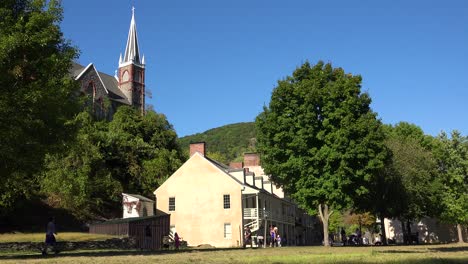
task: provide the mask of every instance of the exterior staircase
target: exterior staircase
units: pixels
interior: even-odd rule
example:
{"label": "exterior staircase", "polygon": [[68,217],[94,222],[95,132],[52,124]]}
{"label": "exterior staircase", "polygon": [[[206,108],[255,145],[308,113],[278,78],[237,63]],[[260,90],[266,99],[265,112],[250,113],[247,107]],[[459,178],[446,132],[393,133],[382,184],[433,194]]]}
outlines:
{"label": "exterior staircase", "polygon": [[245,227],[249,227],[251,232],[252,232],[252,233],[257,231],[258,229],[259,231],[260,224],[258,220],[259,219],[255,219],[253,220],[243,226]]}

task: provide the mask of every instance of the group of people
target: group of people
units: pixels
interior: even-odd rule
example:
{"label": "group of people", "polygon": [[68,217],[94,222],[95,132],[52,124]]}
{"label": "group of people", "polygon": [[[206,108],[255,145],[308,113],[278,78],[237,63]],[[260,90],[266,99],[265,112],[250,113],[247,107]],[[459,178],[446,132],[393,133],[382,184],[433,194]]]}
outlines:
{"label": "group of people", "polygon": [[[281,247],[282,245],[282,238],[278,232],[278,228],[275,226],[271,225],[270,228],[269,237],[269,241],[267,241],[270,247]],[[244,248],[248,246],[249,244],[252,248],[252,233],[249,227],[245,227],[244,230]],[[264,238],[262,235],[258,235],[260,236],[257,236],[257,244],[261,247],[262,247],[265,241],[264,242]]]}
{"label": "group of people", "polygon": [[363,240],[361,230],[358,228],[356,229],[354,233],[353,233],[348,237],[346,236],[346,232],[344,228],[341,228],[341,233],[340,231],[341,239],[343,245],[361,245],[363,244]]}
{"label": "group of people", "polygon": [[282,239],[278,231],[278,229],[276,226],[272,225],[270,227],[270,247],[281,247],[282,245]]}

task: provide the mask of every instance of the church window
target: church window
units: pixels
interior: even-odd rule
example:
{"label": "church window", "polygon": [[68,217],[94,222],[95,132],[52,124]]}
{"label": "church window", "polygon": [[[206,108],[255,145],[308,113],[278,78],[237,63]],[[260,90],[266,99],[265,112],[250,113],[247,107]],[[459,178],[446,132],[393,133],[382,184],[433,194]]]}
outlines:
{"label": "church window", "polygon": [[122,81],[124,82],[129,81],[129,73],[126,69],[122,75]]}
{"label": "church window", "polygon": [[94,102],[96,95],[96,89],[94,84],[95,83],[91,81],[90,83],[89,81],[87,88],[85,90],[86,95],[89,96],[90,100],[91,98],[93,102]]}

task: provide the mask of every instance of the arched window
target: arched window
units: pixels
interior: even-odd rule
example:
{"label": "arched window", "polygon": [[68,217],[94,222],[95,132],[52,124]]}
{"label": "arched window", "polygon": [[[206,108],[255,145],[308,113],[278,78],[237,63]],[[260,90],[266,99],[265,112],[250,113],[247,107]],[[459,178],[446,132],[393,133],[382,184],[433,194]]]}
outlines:
{"label": "arched window", "polygon": [[85,90],[86,95],[90,96],[93,100],[93,102],[96,96],[96,89],[93,81],[90,81],[88,84],[88,85]]}
{"label": "arched window", "polygon": [[126,82],[129,81],[129,72],[126,70],[125,70],[122,75],[122,82]]}

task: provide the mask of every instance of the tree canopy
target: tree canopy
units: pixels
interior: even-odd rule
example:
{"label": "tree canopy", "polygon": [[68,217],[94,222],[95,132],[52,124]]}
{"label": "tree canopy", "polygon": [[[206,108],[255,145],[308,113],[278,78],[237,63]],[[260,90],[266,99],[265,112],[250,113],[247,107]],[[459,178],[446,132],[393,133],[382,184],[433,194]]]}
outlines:
{"label": "tree canopy", "polygon": [[438,166],[441,174],[442,188],[442,197],[439,202],[442,206],[440,218],[448,223],[457,224],[459,242],[463,242],[461,224],[468,224],[468,138],[463,136],[457,131],[453,131],[450,139],[446,133],[441,133],[438,137],[438,143],[435,149]]}
{"label": "tree canopy", "polygon": [[[400,122],[394,126],[385,126],[386,137],[385,144],[390,152],[390,158],[386,163],[385,169],[378,174],[372,185],[371,192],[366,202],[361,202],[360,206],[377,214],[380,219],[389,218],[399,218],[402,222],[402,227],[405,233],[410,233],[410,222],[426,216],[433,216],[437,215],[437,206],[435,206],[439,194],[436,163],[432,153],[433,138],[425,135],[421,128],[415,125],[404,122]],[[386,235],[382,226],[383,243],[386,243]],[[407,222],[406,228],[404,222]]]}
{"label": "tree canopy", "polygon": [[116,112],[112,121],[95,121],[88,112],[83,112],[74,120],[78,130],[76,139],[65,152],[48,156],[46,169],[43,173],[42,190],[49,200],[57,206],[74,211],[79,217],[84,218],[94,215],[100,215],[104,217],[117,216],[121,213],[119,204],[122,192],[141,194],[151,198],[155,189],[182,164],[182,155],[176,142],[177,135],[164,115],[148,110],[145,116],[141,116],[136,109],[128,106],[120,106]]}
{"label": "tree canopy", "polygon": [[37,180],[33,175],[41,170],[46,153],[56,151],[73,133],[68,129],[67,122],[78,112],[78,103],[74,97],[78,85],[67,75],[72,61],[77,55],[77,51],[63,36],[58,24],[62,19],[62,11],[59,1],[21,0],[5,0],[0,2],[0,155],[0,211],[6,212],[8,207],[21,197],[27,197],[37,189],[38,184]]}
{"label": "tree canopy", "polygon": [[313,66],[307,62],[294,71],[292,75],[278,82],[278,86],[273,91],[270,103],[256,119],[257,131],[257,146],[261,154],[262,164],[266,173],[304,208],[311,212],[319,212],[324,226],[324,239],[327,246],[328,232],[327,222],[331,212],[329,208],[336,210],[353,206],[356,197],[364,196],[369,193],[368,187],[377,171],[382,169],[387,153],[384,143],[384,135],[381,124],[370,107],[371,100],[368,94],[361,92],[361,77],[347,74],[340,68],[333,68],[331,64],[320,62]]}

